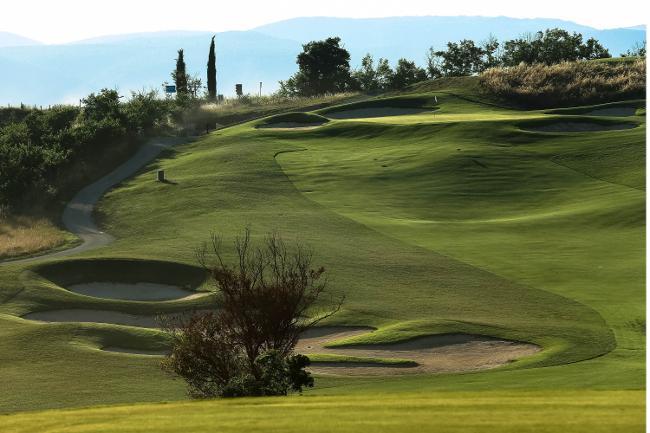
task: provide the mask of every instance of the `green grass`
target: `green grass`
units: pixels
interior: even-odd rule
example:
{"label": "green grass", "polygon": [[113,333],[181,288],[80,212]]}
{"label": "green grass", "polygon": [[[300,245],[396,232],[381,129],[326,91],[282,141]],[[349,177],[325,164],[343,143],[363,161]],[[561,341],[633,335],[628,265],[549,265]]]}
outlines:
{"label": "green grass", "polygon": [[326,363],[330,364],[345,363],[375,364],[379,366],[403,366],[401,367],[418,366],[417,362],[411,360],[396,358],[388,358],[366,357],[332,354],[309,354],[308,356],[311,362],[316,363]]}
{"label": "green grass", "polygon": [[[252,426],[293,431],[283,423],[291,419],[302,431],[343,431],[364,420],[387,431],[416,431],[425,426],[448,432],[466,425],[465,431],[636,431],[642,427],[645,354],[644,236],[645,214],[645,117],[625,118],[642,126],[627,130],[563,134],[523,131],[520,126],[526,122],[562,120],[563,114],[513,110],[488,104],[462,86],[468,80],[450,80],[448,89],[418,86],[400,100],[438,100],[438,112],[386,118],[332,120],[318,129],[295,131],[256,129],[254,123],[228,128],[180,148],[107,195],[99,210],[106,230],[118,238],[112,245],[82,255],[100,267],[110,258],[172,261],[194,266],[194,248],[214,231],[222,233],[227,243],[249,222],[257,238],[273,229],[314,246],[316,263],[327,266],[332,291],[346,293],[345,306],[328,324],[377,327],[377,331],[354,342],[392,342],[435,333],[464,332],[531,342],[544,347],[542,353],[495,370],[458,374],[358,378],[322,376],[305,397],[167,404],[16,415],[1,420],[18,432],[46,422],[54,428],[87,423],[97,431],[126,431],[121,417],[130,416],[132,431],[164,431],[183,424],[191,431],[213,429],[243,431]],[[0,267],[0,379],[12,392],[0,394],[0,412],[105,404],[184,399],[184,383],[163,374],[153,357],[101,352],[98,348],[109,345],[155,349],[164,344],[164,336],[154,330],[94,324],[39,324],[16,318],[28,312],[56,308],[95,308],[147,314],[205,307],[205,299],[151,303],[96,299],[74,294],[43,277],[42,265]],[[152,169],[163,168],[174,183],[153,182]],[[53,268],[75,273],[74,261],[68,258]],[[135,273],[134,267],[106,271]],[[161,412],[178,418],[171,422]]]}
{"label": "green grass", "polygon": [[349,432],[370,431],[391,433],[395,432],[478,433],[498,432],[511,433],[553,433],[570,431],[577,433],[609,433],[613,431],[639,433],[644,431],[643,421],[645,396],[643,392],[591,391],[579,391],[557,392],[550,391],[543,393],[514,393],[488,392],[477,395],[473,393],[400,394],[396,395],[356,396],[232,399],[217,401],[151,404],[20,414],[0,417],[4,433],[24,433],[36,431],[50,433],[66,431],[78,433],[203,432],[211,431],[228,432],[257,431],[285,433]]}
{"label": "green grass", "polygon": [[330,120],[320,115],[311,113],[295,112],[290,112],[288,113],[280,114],[269,117],[262,120],[260,124],[266,125],[270,125],[278,123],[289,122],[303,124],[321,124],[326,123]]}

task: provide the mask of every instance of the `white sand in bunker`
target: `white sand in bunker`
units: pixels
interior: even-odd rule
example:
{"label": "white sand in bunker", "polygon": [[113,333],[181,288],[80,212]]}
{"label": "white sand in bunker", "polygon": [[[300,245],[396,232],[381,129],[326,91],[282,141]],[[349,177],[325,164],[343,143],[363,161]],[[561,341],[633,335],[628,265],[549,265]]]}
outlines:
{"label": "white sand in bunker", "polygon": [[307,354],[333,354],[359,357],[404,359],[416,362],[417,366],[401,366],[360,363],[314,363],[311,368],[315,373],[342,375],[384,375],[426,373],[436,373],[472,371],[494,368],[507,364],[521,358],[535,354],[541,350],[539,346],[527,343],[504,340],[483,336],[464,334],[445,334],[422,337],[398,343],[371,345],[359,345],[330,348],[324,347],[333,341],[370,332],[369,328],[329,327],[314,329],[305,334],[296,347],[296,352]]}
{"label": "white sand in bunker", "polygon": [[163,284],[142,282],[134,283],[98,282],[85,283],[70,285],[66,287],[70,291],[84,295],[101,298],[128,300],[149,301],[156,301],[180,299],[188,299],[205,296],[205,294],[193,292],[176,286]]}
{"label": "white sand in bunker", "polygon": [[61,310],[55,310],[29,313],[23,316],[23,319],[46,322],[74,322],[99,323],[123,325],[150,328],[158,327],[159,325],[155,316],[135,315],[114,311],[83,309],[65,309]]}
{"label": "white sand in bunker", "polygon": [[313,129],[322,126],[325,122],[312,123],[290,122],[276,122],[278,123],[273,123],[258,125],[257,128],[264,129],[289,129],[296,130],[294,129],[302,130]]}
{"label": "white sand in bunker", "polygon": [[335,111],[322,114],[328,118],[339,119],[368,118],[398,116],[419,114],[428,113],[433,113],[435,110],[424,108],[411,108],[389,107],[369,107],[365,108],[360,108],[341,111]]}
{"label": "white sand in bunker", "polygon": [[529,126],[522,129],[532,130],[530,131],[551,132],[589,132],[600,131],[633,129],[637,125],[630,123],[605,124],[585,122],[573,122],[567,121],[565,122],[557,122],[534,126]]}

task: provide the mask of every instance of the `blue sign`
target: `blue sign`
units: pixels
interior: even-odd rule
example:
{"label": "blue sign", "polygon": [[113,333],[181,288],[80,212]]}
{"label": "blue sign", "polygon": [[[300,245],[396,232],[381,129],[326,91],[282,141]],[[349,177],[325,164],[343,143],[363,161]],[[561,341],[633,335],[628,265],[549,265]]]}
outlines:
{"label": "blue sign", "polygon": [[176,93],[176,86],[174,85],[166,85],[165,88],[165,92],[168,93]]}

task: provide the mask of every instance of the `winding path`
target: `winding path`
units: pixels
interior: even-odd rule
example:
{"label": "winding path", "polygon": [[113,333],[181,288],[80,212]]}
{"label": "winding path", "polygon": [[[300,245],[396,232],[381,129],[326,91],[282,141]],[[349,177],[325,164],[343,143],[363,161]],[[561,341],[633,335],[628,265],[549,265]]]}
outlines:
{"label": "winding path", "polygon": [[63,224],[66,229],[80,238],[82,242],[78,245],[68,249],[43,254],[27,258],[11,259],[0,261],[0,266],[7,264],[28,263],[53,258],[63,257],[91,250],[107,245],[113,241],[114,237],[100,230],[96,225],[93,219],[93,213],[95,205],[108,190],[136,173],[143,167],[154,160],[164,150],[182,142],[177,139],[159,139],[143,144],[137,152],[129,159],[110,173],[79,191],[65,207],[62,217]]}

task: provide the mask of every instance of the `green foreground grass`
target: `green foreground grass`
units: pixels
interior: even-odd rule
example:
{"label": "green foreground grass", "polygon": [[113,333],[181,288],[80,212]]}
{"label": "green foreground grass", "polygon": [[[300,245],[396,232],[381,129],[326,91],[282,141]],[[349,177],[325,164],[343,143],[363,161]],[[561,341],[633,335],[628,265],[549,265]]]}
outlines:
{"label": "green foreground grass", "polygon": [[[643,423],[645,340],[644,250],[645,198],[645,117],[637,115],[620,120],[569,115],[574,119],[602,122],[632,122],[641,126],[632,129],[578,133],[542,133],[521,130],[520,126],[566,119],[566,114],[511,110],[487,104],[461,86],[402,95],[399,104],[429,104],[436,95],[439,109],[434,113],[366,119],[332,120],[313,130],[259,129],[254,122],[218,131],[196,142],[180,147],[107,195],[99,207],[103,227],[118,238],[114,244],[82,255],[97,268],[105,268],[107,259],[161,260],[194,265],[194,248],[216,230],[229,241],[248,223],[257,237],[273,229],[314,246],[317,260],[328,268],[332,291],[346,293],[346,305],[328,324],[376,327],[376,332],[354,338],[355,342],[392,342],[434,333],[466,332],[531,342],[543,347],[542,353],[495,370],[458,374],[359,378],[322,376],[305,397],[185,403],[22,414],[0,419],[17,432],[37,424],[72,431],[173,431],[171,426],[188,425],[194,431],[246,431],[255,426],[270,431],[359,431],[359,421],[389,431],[418,431],[425,426],[441,431],[590,431],[639,430]],[[32,311],[81,308],[152,314],[204,307],[206,300],[134,302],[92,298],[71,293],[40,266],[8,265],[0,269],[0,379],[10,392],[0,394],[0,412],[108,404],[184,399],[184,383],[160,372],[157,358],[101,351],[104,346],[160,348],[165,339],[158,331],[106,324],[36,323],[19,318]],[[74,275],[77,257],[47,265]],[[152,170],[164,168],[171,183],[153,182]],[[120,278],[138,280],[137,272],[126,266]]]}
{"label": "green foreground grass", "polygon": [[363,396],[310,397],[241,399],[179,403],[153,404],[56,411],[0,416],[4,433],[26,433],[36,431],[43,433],[73,432],[77,433],[204,432],[247,432],[256,431],[286,433],[348,432],[353,433],[363,431],[386,432],[486,433],[495,431],[517,433],[552,433],[563,432],[608,433],[615,431],[635,433],[644,431],[643,420],[645,392],[594,392],[570,391],[566,392],[526,393],[438,393],[434,395]]}

